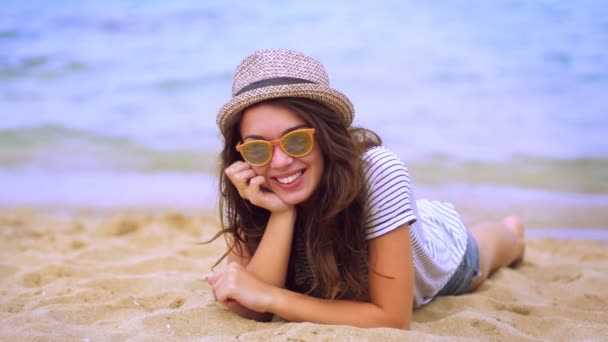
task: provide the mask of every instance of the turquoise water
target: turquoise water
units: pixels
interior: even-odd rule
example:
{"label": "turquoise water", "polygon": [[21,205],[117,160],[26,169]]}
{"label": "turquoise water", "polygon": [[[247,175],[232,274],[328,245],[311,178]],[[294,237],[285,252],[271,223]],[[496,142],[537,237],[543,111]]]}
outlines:
{"label": "turquoise water", "polygon": [[[269,47],[294,48],[323,61],[334,87],[348,95],[356,106],[356,124],[372,128],[414,169],[425,170],[417,179],[424,184],[435,184],[438,177],[446,183],[484,183],[565,192],[608,193],[608,5],[603,1],[560,2],[556,1],[410,1],[344,2],[310,1],[203,2],[195,1],[156,1],[4,1],[0,9],[0,179],[2,204],[56,202],[70,197],[66,189],[99,189],[77,192],[76,201],[95,203],[120,203],[120,193],[129,192],[130,203],[162,200],[203,202],[213,185],[197,186],[213,172],[221,141],[214,121],[218,108],[229,98],[232,72],[240,60],[253,50]],[[44,197],[36,191],[50,179],[57,180]],[[449,180],[452,167],[472,176]],[[513,176],[504,178],[493,165],[513,170]],[[549,182],[542,174],[553,175]]]}

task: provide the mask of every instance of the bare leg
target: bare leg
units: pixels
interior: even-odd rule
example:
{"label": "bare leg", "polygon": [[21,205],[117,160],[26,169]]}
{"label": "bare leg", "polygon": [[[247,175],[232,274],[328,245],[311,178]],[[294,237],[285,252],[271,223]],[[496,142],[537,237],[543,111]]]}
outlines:
{"label": "bare leg", "polygon": [[523,258],[525,247],[523,222],[517,216],[509,216],[498,222],[492,222],[484,223],[473,226],[470,230],[478,244],[480,257],[480,276],[475,279],[467,291],[473,291],[479,287],[492,273],[502,267],[519,263]]}

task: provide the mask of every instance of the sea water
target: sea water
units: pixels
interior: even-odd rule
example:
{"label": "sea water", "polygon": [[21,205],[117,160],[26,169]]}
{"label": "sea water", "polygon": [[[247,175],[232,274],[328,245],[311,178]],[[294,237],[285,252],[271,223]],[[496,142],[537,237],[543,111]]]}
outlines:
{"label": "sea water", "polygon": [[167,204],[204,206],[216,197],[217,155],[223,142],[214,121],[219,108],[230,98],[232,72],[241,59],[254,50],[272,47],[297,49],[323,62],[333,86],[350,97],[356,108],[355,124],[371,128],[410,166],[415,182],[430,187],[454,184],[486,184],[513,189],[532,189],[554,193],[581,193],[594,203],[608,199],[608,6],[605,1],[461,1],[194,1],[3,1],[0,7],[0,205],[34,204],[131,205]]}

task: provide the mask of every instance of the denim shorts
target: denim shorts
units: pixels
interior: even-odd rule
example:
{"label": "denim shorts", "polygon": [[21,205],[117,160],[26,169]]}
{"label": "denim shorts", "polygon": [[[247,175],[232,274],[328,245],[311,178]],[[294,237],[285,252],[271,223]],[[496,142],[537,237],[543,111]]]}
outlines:
{"label": "denim shorts", "polygon": [[479,254],[479,250],[476,241],[470,232],[467,230],[468,239],[467,240],[467,245],[465,253],[461,262],[457,269],[447,283],[435,296],[456,295],[464,294],[468,289],[475,278],[480,275]]}

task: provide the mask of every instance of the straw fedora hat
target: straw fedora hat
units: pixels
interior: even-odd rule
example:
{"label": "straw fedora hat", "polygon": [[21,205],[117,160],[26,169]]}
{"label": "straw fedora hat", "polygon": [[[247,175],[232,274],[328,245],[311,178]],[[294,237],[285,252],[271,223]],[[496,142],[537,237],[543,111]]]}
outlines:
{"label": "straw fedora hat", "polygon": [[249,106],[265,100],[284,97],[292,97],[312,99],[326,106],[332,110],[341,118],[347,127],[353,122],[354,110],[351,101],[342,93],[330,87],[328,75],[321,63],[301,53],[295,51],[275,49],[268,49],[255,52],[248,56],[237,66],[233,80],[232,97],[220,110],[217,116],[217,124],[224,135],[237,114]]}

